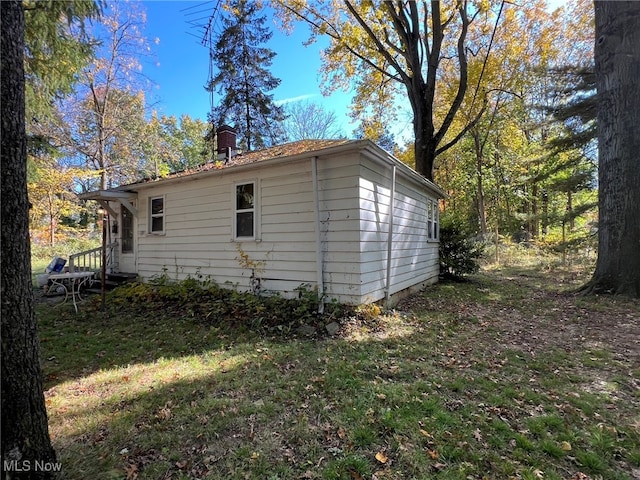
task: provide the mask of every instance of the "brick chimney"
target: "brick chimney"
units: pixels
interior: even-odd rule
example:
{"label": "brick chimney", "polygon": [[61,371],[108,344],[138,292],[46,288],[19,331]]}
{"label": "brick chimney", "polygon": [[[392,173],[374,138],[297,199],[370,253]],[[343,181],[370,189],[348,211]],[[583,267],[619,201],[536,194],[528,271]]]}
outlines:
{"label": "brick chimney", "polygon": [[227,125],[222,125],[216,130],[217,138],[217,147],[218,159],[223,154],[226,162],[236,153],[236,141],[237,133],[235,129]]}

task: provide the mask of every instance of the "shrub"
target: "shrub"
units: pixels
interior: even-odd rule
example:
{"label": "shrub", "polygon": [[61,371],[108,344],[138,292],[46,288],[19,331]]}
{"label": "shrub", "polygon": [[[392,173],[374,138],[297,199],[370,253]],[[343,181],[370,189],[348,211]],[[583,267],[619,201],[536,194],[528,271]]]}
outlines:
{"label": "shrub", "polygon": [[474,273],[479,270],[479,265],[478,260],[482,257],[484,247],[482,243],[473,239],[471,234],[461,221],[456,220],[443,217],[440,228],[440,243],[439,247],[440,261],[440,272],[442,276],[459,279],[466,275]]}
{"label": "shrub", "polygon": [[329,308],[324,315],[318,314],[318,296],[316,290],[305,284],[296,288],[297,298],[285,298],[277,294],[265,295],[256,295],[249,291],[239,291],[233,288],[225,288],[218,285],[212,280],[189,277],[179,281],[172,281],[165,273],[147,283],[130,283],[119,287],[110,293],[109,306],[120,314],[124,308],[150,316],[170,314],[179,317],[183,316],[196,318],[216,326],[224,325],[234,327],[242,327],[259,332],[288,334],[294,332],[302,325],[309,325],[322,332],[322,327],[338,313],[337,308]]}

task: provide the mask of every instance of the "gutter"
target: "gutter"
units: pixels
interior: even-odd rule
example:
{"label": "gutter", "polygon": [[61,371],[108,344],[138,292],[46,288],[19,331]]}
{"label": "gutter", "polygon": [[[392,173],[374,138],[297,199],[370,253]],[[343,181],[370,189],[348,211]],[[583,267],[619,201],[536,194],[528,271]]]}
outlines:
{"label": "gutter", "polygon": [[313,185],[314,207],[315,223],[316,245],[316,277],[318,293],[318,314],[324,314],[324,294],[323,271],[323,258],[322,251],[321,228],[319,190],[317,165],[318,159],[317,155],[311,158],[312,181]]}

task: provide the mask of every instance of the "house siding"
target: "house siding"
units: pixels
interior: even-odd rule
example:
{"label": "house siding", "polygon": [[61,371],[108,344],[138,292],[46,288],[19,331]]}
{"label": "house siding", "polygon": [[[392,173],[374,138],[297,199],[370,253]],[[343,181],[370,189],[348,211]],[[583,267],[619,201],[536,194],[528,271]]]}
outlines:
{"label": "house siding", "polygon": [[[303,161],[293,164],[245,170],[202,178],[139,191],[139,212],[138,273],[146,280],[164,271],[173,280],[200,275],[211,278],[220,284],[229,283],[243,289],[250,288],[251,268],[241,265],[240,251],[247,255],[249,260],[260,264],[261,288],[288,293],[304,283],[315,283],[315,243],[313,202],[310,194],[312,190],[310,166]],[[234,184],[256,181],[257,192],[256,215],[258,220],[255,240],[233,241],[233,218]],[[148,234],[148,198],[161,195],[165,197],[165,231],[162,235]]]}
{"label": "house siding", "polygon": [[[347,150],[318,158],[317,167],[319,221],[316,225],[312,156],[279,163],[272,162],[212,171],[210,175],[188,176],[174,181],[138,187],[135,252],[137,273],[145,280],[163,274],[174,280],[183,280],[189,276],[206,278],[244,290],[251,289],[251,265],[243,265],[242,256],[254,264],[261,289],[293,297],[300,286],[317,287],[318,264],[316,248],[319,241],[325,299],[357,304],[385,299],[391,182],[391,167],[382,155],[362,150]],[[436,282],[438,274],[438,242],[427,242],[427,199],[437,199],[424,184],[416,180],[402,168],[397,168],[393,217],[390,295],[420,284]],[[254,181],[256,194],[255,213],[256,219],[255,239],[233,240],[235,185]],[[149,198],[164,197],[164,230],[161,234],[149,233]]]}
{"label": "house siding", "polygon": [[[415,285],[437,282],[439,270],[438,255],[438,242],[427,242],[427,199],[437,199],[428,194],[425,188],[420,189],[397,171],[394,202],[391,263],[389,294],[393,295]],[[361,244],[362,259],[361,266],[361,294],[363,302],[376,301],[385,298],[388,251],[389,213],[392,177],[391,167],[382,166],[376,163],[363,161],[361,169],[359,188]]]}
{"label": "house siding", "polygon": [[344,303],[361,304],[359,280],[360,267],[359,222],[358,202],[355,193],[358,184],[359,160],[357,155],[344,155],[327,158],[323,158],[318,163],[318,179],[320,222],[320,237],[322,248],[324,292],[328,300],[335,299]]}

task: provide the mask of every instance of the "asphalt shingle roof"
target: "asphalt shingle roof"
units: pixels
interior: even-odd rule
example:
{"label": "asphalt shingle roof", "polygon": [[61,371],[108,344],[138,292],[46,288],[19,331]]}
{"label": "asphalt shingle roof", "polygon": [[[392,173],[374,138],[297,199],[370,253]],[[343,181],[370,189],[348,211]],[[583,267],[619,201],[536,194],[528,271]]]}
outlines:
{"label": "asphalt shingle roof", "polygon": [[267,148],[261,150],[234,154],[230,160],[226,162],[223,160],[212,161],[189,169],[172,173],[164,177],[153,179],[149,178],[139,181],[131,185],[140,184],[151,183],[158,180],[183,177],[202,172],[214,170],[219,170],[231,167],[245,165],[278,158],[282,158],[320,150],[327,148],[345,144],[352,140],[342,139],[335,140],[327,139],[316,139],[314,140],[301,140]]}

